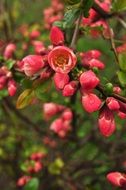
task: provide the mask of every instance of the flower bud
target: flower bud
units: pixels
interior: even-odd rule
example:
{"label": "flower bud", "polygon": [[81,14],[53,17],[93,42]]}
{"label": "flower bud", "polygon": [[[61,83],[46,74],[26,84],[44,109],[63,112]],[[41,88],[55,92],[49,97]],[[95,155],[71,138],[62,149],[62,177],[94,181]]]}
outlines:
{"label": "flower bud", "polygon": [[67,120],[68,121],[72,120],[73,116],[73,114],[71,110],[70,109],[66,109],[62,114],[62,116],[63,120]]}
{"label": "flower bud", "polygon": [[99,110],[102,103],[98,96],[94,95],[96,94],[90,93],[85,93],[82,97],[82,105],[85,110],[89,113],[95,112],[95,111]]}
{"label": "flower bud", "polygon": [[54,83],[57,89],[61,90],[61,88],[62,90],[67,83],[68,85],[69,79],[69,75],[68,74],[60,73],[55,73],[54,77],[53,80],[54,78]]}
{"label": "flower bud", "polygon": [[80,79],[80,83],[83,89],[85,89],[87,92],[87,90],[91,90],[95,88],[99,83],[100,82],[99,78],[95,75],[95,73],[90,70],[88,71],[87,71],[81,74]]}
{"label": "flower bud", "polygon": [[126,119],[126,113],[124,113],[120,111],[119,110],[118,115],[121,119]]}
{"label": "flower bud", "polygon": [[62,31],[56,26],[54,26],[51,28],[50,39],[53,45],[60,45],[64,43],[64,35]]}
{"label": "flower bud", "polygon": [[16,49],[16,45],[12,43],[11,43],[7,45],[4,52],[4,56],[7,60],[8,59],[12,58],[13,54],[14,53]]}
{"label": "flower bud", "polygon": [[22,63],[23,61],[22,66],[23,64],[23,69],[25,73],[27,76],[31,76],[38,72],[39,71],[41,71],[39,70],[45,66],[45,65],[41,56],[37,55],[30,55],[26,56],[24,59],[23,57]]}
{"label": "flower bud", "polygon": [[0,90],[2,90],[5,86],[7,81],[7,77],[4,75],[2,76],[0,76]]}
{"label": "flower bud", "polygon": [[88,64],[90,68],[97,67],[97,68],[102,70],[102,68],[103,70],[105,66],[104,63],[99,60],[95,59],[91,59],[88,63]]}
{"label": "flower bud", "polygon": [[105,107],[101,109],[98,121],[98,126],[102,135],[106,137],[107,137],[111,136],[114,132],[116,128],[114,119],[113,110],[112,112],[109,108]]}
{"label": "flower bud", "polygon": [[77,81],[72,81],[67,84],[65,86],[62,92],[63,96],[69,97],[70,96],[74,95],[75,91],[76,92],[78,84]]}
{"label": "flower bud", "polygon": [[29,176],[23,176],[19,178],[17,182],[17,186],[21,186],[20,187],[25,185],[29,180],[30,182],[31,177]]}
{"label": "flower bud", "polygon": [[54,116],[55,115],[59,112],[63,111],[65,108],[64,106],[57,104],[56,104],[52,102],[48,103],[44,103],[43,106],[43,110],[45,119],[47,119],[47,120]]}
{"label": "flower bud", "polygon": [[119,110],[120,106],[118,102],[115,98],[111,97],[109,97],[106,99],[106,103],[109,109],[112,110],[116,110],[114,111]]}
{"label": "flower bud", "polygon": [[15,81],[12,79],[10,81],[9,79],[8,86],[8,92],[10,96],[14,96],[17,90],[17,86]]}
{"label": "flower bud", "polygon": [[126,174],[123,174],[119,172],[112,172],[107,175],[107,180],[114,185],[120,187],[122,187],[126,185]]}

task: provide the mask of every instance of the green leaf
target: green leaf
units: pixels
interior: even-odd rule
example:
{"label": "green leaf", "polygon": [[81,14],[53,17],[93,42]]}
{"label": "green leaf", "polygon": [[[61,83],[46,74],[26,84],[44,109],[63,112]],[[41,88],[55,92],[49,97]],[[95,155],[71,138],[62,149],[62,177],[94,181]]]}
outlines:
{"label": "green leaf", "polygon": [[84,17],[88,17],[89,15],[89,11],[92,6],[94,2],[94,0],[83,0],[83,5],[82,6]]}
{"label": "green leaf", "polygon": [[41,83],[40,82],[36,88],[35,86],[34,92],[35,90],[35,94],[38,99],[43,100],[45,98],[45,94],[49,91],[51,87],[50,82],[50,80],[47,80],[45,81]]}
{"label": "green leaf", "polygon": [[63,22],[63,26],[64,30],[66,28],[71,28],[72,27],[74,23],[77,19],[80,14],[80,9],[76,8],[72,9],[72,8],[68,10],[68,12],[67,10],[64,16]]}
{"label": "green leaf", "polygon": [[33,178],[24,186],[24,190],[38,190],[39,186],[39,180],[37,178]]}
{"label": "green leaf", "polygon": [[117,73],[119,81],[120,81],[121,85],[125,86],[126,84],[126,72],[120,71],[117,72]]}
{"label": "green leaf", "polygon": [[122,71],[126,71],[126,53],[120,53],[118,57],[119,59],[119,64],[120,68]]}
{"label": "green leaf", "polygon": [[10,69],[11,69],[16,62],[15,60],[10,59],[6,61],[5,64],[9,70]]}
{"label": "green leaf", "polygon": [[64,0],[64,2],[70,5],[74,5],[75,4],[80,3],[80,0]]}
{"label": "green leaf", "polygon": [[34,91],[31,89],[27,89],[19,96],[17,101],[16,104],[17,109],[21,109],[25,107],[31,103],[34,97]]}
{"label": "green leaf", "polygon": [[117,11],[118,12],[126,10],[126,0],[114,0],[112,5],[113,9],[113,11]]}

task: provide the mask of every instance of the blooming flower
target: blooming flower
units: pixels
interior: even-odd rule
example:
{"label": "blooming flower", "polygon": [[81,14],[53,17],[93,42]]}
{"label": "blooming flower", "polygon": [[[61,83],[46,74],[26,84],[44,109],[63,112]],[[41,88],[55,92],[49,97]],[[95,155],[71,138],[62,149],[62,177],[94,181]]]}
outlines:
{"label": "blooming flower", "polygon": [[76,56],[70,48],[63,46],[58,46],[54,48],[53,48],[48,55],[48,61],[51,68],[55,71],[59,73],[68,73],[75,67],[77,60]]}

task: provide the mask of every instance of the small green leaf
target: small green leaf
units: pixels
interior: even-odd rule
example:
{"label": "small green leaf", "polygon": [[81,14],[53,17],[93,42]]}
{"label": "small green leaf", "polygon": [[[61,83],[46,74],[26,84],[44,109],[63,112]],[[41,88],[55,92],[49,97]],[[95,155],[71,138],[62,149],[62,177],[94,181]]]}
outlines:
{"label": "small green leaf", "polygon": [[114,0],[112,5],[113,9],[113,11],[117,11],[118,12],[126,10],[126,0]]}
{"label": "small green leaf", "polygon": [[89,11],[92,6],[94,2],[94,0],[83,0],[83,5],[82,6],[84,17],[88,17],[89,15]]}
{"label": "small green leaf", "polygon": [[37,178],[33,178],[24,186],[24,190],[38,190],[39,186],[39,180]]}
{"label": "small green leaf", "polygon": [[77,19],[80,13],[80,9],[76,8],[72,9],[72,8],[68,10],[68,12],[67,10],[64,16],[63,22],[63,26],[64,30],[66,28],[71,28],[72,27],[74,23]]}
{"label": "small green leaf", "polygon": [[118,57],[119,59],[119,64],[120,68],[122,71],[126,71],[126,53],[120,53]]}
{"label": "small green leaf", "polygon": [[11,69],[16,62],[15,60],[10,59],[6,61],[5,64],[9,70],[10,69]]}
{"label": "small green leaf", "polygon": [[21,109],[25,107],[31,103],[34,97],[34,91],[31,89],[27,89],[19,96],[17,101],[16,104],[17,109]]}
{"label": "small green leaf", "polygon": [[80,2],[80,0],[64,0],[64,2],[70,5],[72,5],[76,4]]}
{"label": "small green leaf", "polygon": [[126,84],[126,72],[120,71],[117,72],[117,73],[119,81],[120,81],[121,85],[125,86]]}
{"label": "small green leaf", "polygon": [[36,88],[35,86],[34,92],[35,90],[35,94],[38,99],[43,100],[44,96],[45,98],[45,93],[46,93],[50,90],[51,86],[50,84],[50,80],[47,80],[45,81],[41,83],[40,82]]}

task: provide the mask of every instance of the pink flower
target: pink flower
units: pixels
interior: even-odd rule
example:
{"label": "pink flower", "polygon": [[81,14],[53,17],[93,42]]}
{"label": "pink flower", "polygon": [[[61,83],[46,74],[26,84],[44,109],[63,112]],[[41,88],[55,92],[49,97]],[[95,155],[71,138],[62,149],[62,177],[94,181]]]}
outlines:
{"label": "pink flower", "polygon": [[91,90],[95,88],[99,83],[100,82],[99,78],[95,75],[95,73],[90,70],[88,71],[87,71],[81,74],[80,79],[80,83],[83,89],[85,89],[87,92],[87,90]]}
{"label": "pink flower", "polygon": [[98,120],[98,124],[100,131],[103,136],[107,137],[111,136],[114,132],[116,128],[114,118],[113,112],[109,109],[109,108],[105,107],[100,111],[99,119]]}
{"label": "pink flower", "polygon": [[38,161],[45,157],[45,153],[37,152],[33,153],[32,153],[30,157],[31,160]]}
{"label": "pink flower", "polygon": [[95,112],[95,111],[99,110],[102,103],[98,96],[94,95],[96,94],[90,93],[85,93],[82,97],[82,105],[85,110],[89,113]]}
{"label": "pink flower", "polygon": [[119,187],[123,187],[126,186],[126,174],[125,174],[118,172],[112,172],[107,175],[107,180],[114,185]]}
{"label": "pink flower", "polygon": [[23,70],[27,76],[31,76],[38,72],[39,71],[44,67],[44,63],[42,57],[38,55],[30,55],[26,56],[24,59],[23,57],[22,64]]}
{"label": "pink flower", "polygon": [[51,29],[50,35],[50,39],[53,45],[62,45],[64,42],[64,35],[62,31],[56,26],[53,26]]}
{"label": "pink flower", "polygon": [[66,136],[66,134],[71,128],[69,121],[64,121],[63,118],[59,118],[55,120],[54,120],[50,127],[50,129],[60,136],[62,138]]}
{"label": "pink flower", "polygon": [[106,99],[106,103],[109,109],[112,110],[116,110],[114,111],[119,110],[120,106],[118,102],[115,98],[111,97],[109,97]]}
{"label": "pink flower", "polygon": [[126,113],[124,113],[120,111],[119,110],[118,115],[121,119],[126,119]]}
{"label": "pink flower", "polygon": [[36,161],[34,165],[34,172],[36,173],[40,171],[43,167],[42,163],[38,161]]}
{"label": "pink flower", "polygon": [[78,86],[78,82],[76,81],[71,81],[67,84],[66,84],[62,92],[63,96],[64,96],[68,97],[74,95],[74,94],[76,91]]}
{"label": "pink flower", "polygon": [[117,86],[113,88],[113,92],[117,93],[118,94],[122,93],[121,92],[121,88]]}
{"label": "pink flower", "polygon": [[75,67],[77,60],[76,56],[70,48],[63,46],[58,46],[53,49],[52,50],[48,55],[48,61],[51,68],[55,71],[61,73],[68,73]]}
{"label": "pink flower", "polygon": [[12,43],[11,43],[7,45],[4,52],[4,56],[7,60],[8,59],[12,58],[13,54],[14,53],[16,49],[16,45]]}
{"label": "pink flower", "polygon": [[37,54],[41,54],[42,56],[42,52],[44,55],[46,52],[47,54],[46,49],[42,41],[39,41],[35,40],[31,42],[34,48],[35,53]]}
{"label": "pink flower", "polygon": [[64,106],[57,104],[56,104],[52,102],[48,103],[44,103],[43,106],[43,110],[45,119],[49,120],[47,119],[49,119],[58,113],[64,110],[66,108]]}
{"label": "pink flower", "polygon": [[37,30],[33,30],[30,34],[30,38],[33,39],[35,39],[40,36],[40,32]]}
{"label": "pink flower", "polygon": [[71,121],[73,118],[73,114],[71,110],[70,109],[66,109],[62,114],[63,121],[64,120]]}
{"label": "pink flower", "polygon": [[17,186],[24,186],[29,180],[30,182],[31,177],[29,176],[23,176],[19,178],[17,182]]}
{"label": "pink flower", "polygon": [[7,81],[7,77],[5,75],[1,75],[3,76],[0,76],[0,90],[2,90],[5,86]]}
{"label": "pink flower", "polygon": [[14,96],[17,90],[17,86],[16,82],[12,79],[10,81],[9,79],[8,86],[8,92],[10,96]]}
{"label": "pink flower", "polygon": [[57,89],[63,89],[66,84],[68,84],[69,80],[69,75],[65,73],[55,73],[54,78],[53,77],[55,85]]}
{"label": "pink flower", "polygon": [[104,63],[99,60],[95,59],[91,59],[88,63],[88,64],[90,68],[97,67],[97,68],[102,70],[102,68],[103,70],[105,66]]}

